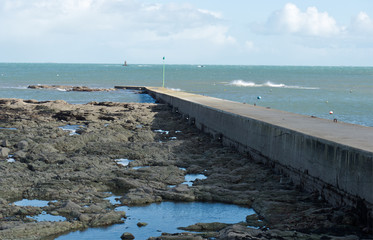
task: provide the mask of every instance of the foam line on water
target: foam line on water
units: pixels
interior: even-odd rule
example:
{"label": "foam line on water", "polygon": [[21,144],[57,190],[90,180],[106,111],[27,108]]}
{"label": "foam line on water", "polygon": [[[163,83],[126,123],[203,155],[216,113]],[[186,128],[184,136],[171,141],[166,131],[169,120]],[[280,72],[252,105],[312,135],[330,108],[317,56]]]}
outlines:
{"label": "foam line on water", "polygon": [[264,83],[260,84],[258,84],[254,82],[246,81],[240,79],[238,80],[234,80],[226,84],[227,85],[235,86],[240,87],[263,87],[282,88],[301,89],[314,90],[320,88],[314,87],[296,86],[292,86],[281,83],[279,84],[268,81]]}

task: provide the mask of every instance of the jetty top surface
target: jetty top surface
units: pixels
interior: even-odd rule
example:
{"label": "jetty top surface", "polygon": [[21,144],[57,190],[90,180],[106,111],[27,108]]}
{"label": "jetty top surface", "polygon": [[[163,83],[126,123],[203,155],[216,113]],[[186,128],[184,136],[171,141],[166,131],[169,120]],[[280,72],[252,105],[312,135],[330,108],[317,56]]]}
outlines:
{"label": "jetty top surface", "polygon": [[146,87],[147,90],[168,95],[222,111],[246,117],[282,127],[291,130],[299,132],[322,139],[363,150],[373,153],[373,128],[369,127],[341,122],[334,122],[333,119],[324,119],[303,115],[257,106],[206,96],[179,91],[176,91],[160,87]]}

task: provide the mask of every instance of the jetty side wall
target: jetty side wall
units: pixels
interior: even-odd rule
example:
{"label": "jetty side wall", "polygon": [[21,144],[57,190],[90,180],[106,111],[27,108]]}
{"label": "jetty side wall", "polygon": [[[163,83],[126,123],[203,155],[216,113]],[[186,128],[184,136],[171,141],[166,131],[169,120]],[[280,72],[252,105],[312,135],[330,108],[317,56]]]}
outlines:
{"label": "jetty side wall", "polygon": [[148,93],[161,102],[167,103],[187,118],[200,129],[222,140],[223,144],[236,147],[239,151],[250,154],[254,160],[259,160],[269,164],[291,176],[294,182],[311,191],[318,191],[321,197],[336,205],[358,205],[362,202],[371,209],[373,201],[373,153],[365,151],[315,137],[257,120],[223,111],[176,97],[154,91]]}

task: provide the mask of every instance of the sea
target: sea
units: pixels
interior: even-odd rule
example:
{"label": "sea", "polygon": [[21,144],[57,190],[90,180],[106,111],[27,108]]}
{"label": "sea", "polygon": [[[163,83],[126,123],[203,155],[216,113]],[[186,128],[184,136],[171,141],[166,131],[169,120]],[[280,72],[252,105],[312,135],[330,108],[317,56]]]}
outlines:
{"label": "sea", "polygon": [[41,90],[29,89],[28,86],[40,84],[55,85],[87,86],[93,88],[112,88],[116,86],[163,86],[178,91],[183,91],[250,104],[306,115],[329,119],[337,119],[344,122],[366,126],[373,127],[373,67],[333,66],[329,67],[321,66],[258,66],[236,65],[209,65],[129,64],[125,67],[121,64],[73,64],[51,63],[0,63],[0,98],[10,98],[33,99],[41,101],[50,100],[64,100],[73,104],[87,103],[93,101],[138,102],[143,103],[155,101],[150,96],[127,90],[123,90],[104,92],[66,92],[61,89],[53,90]]}

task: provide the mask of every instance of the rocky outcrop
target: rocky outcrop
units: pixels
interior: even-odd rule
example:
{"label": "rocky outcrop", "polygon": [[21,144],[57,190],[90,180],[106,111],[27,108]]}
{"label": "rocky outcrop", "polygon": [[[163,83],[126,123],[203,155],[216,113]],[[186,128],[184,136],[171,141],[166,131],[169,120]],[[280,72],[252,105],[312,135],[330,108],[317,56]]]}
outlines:
{"label": "rocky outcrop", "polygon": [[[300,191],[287,177],[275,172],[268,166],[253,162],[250,158],[222,145],[189,125],[181,115],[170,113],[168,106],[155,104],[103,103],[93,102],[83,105],[74,105],[61,101],[52,101],[40,102],[32,100],[10,99],[0,99],[0,122],[3,129],[0,129],[0,185],[0,239],[25,239],[27,235],[36,238],[44,238],[87,227],[105,226],[122,222],[126,213],[112,210],[119,205],[140,205],[163,201],[199,201],[232,203],[254,208],[256,215],[250,215],[241,224],[224,225],[224,218],[220,223],[196,224],[184,230],[205,231],[200,233],[177,234],[169,233],[153,239],[203,239],[214,237],[218,239],[291,239],[297,236],[313,239],[338,236],[370,238],[370,226],[362,226],[355,209],[345,207],[333,208],[317,195]],[[27,199],[56,200],[43,207],[20,207],[10,203],[16,199]],[[26,216],[36,216],[42,212],[65,217],[67,221],[53,223],[38,222]],[[185,174],[204,174],[208,179],[194,181],[192,187],[183,183]],[[104,198],[111,196],[110,191],[120,195],[119,202],[114,205]],[[79,126],[74,135],[60,128],[68,124]],[[127,166],[120,165],[114,160],[123,158],[131,160]],[[12,154],[15,162],[5,161]]]}
{"label": "rocky outcrop", "polygon": [[117,89],[113,88],[108,89],[98,88],[90,88],[86,86],[74,86],[56,85],[29,85],[28,88],[33,89],[51,89],[63,91],[71,91],[88,92],[107,91],[113,91]]}

